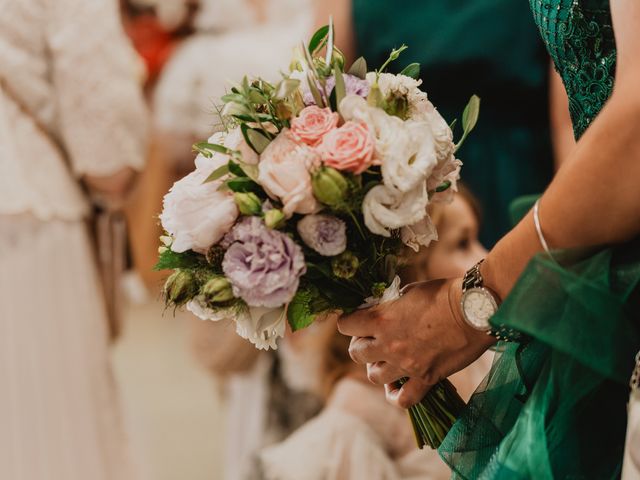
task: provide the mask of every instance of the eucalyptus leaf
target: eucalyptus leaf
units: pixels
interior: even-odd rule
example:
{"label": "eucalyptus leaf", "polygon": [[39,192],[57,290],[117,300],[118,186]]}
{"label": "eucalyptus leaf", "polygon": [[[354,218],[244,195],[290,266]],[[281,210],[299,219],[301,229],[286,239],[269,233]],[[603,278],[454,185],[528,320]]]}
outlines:
{"label": "eucalyptus leaf", "polygon": [[346,89],[343,74],[337,62],[334,62],[334,69],[335,87],[334,87],[336,106],[336,110],[338,112],[341,101],[345,98],[346,94]]}
{"label": "eucalyptus leaf", "polygon": [[196,151],[206,150],[224,154],[231,154],[232,150],[222,145],[205,142],[199,142],[193,145],[193,149]]}
{"label": "eucalyptus leaf", "polygon": [[228,116],[243,115],[249,115],[250,113],[249,109],[243,104],[236,102],[227,102],[224,106],[222,110],[222,115]]}
{"label": "eucalyptus leaf", "polygon": [[323,107],[326,106],[323,98],[318,88],[316,83],[310,74],[309,76],[308,74],[308,84],[313,97],[315,102],[319,107]]}
{"label": "eucalyptus leaf", "polygon": [[231,102],[236,102],[241,104],[245,104],[246,103],[246,99],[242,94],[236,93],[229,93],[222,96],[221,100],[226,103]]}
{"label": "eucalyptus leaf", "polygon": [[462,122],[463,134],[460,140],[456,146],[456,151],[460,148],[468,136],[475,127],[479,117],[480,103],[480,99],[477,95],[473,95],[465,108],[462,117]]}
{"label": "eucalyptus leaf", "polygon": [[359,57],[351,66],[347,73],[355,76],[361,79],[365,79],[368,72],[368,68],[367,63],[364,57]]}
{"label": "eucalyptus leaf", "polygon": [[403,75],[416,79],[418,79],[420,75],[420,64],[418,63],[411,63],[401,71],[401,75]]}
{"label": "eucalyptus leaf", "polygon": [[286,78],[281,81],[278,85],[276,90],[275,99],[284,99],[288,97],[296,91],[299,87],[301,82],[297,79]]}
{"label": "eucalyptus leaf", "polygon": [[244,138],[247,143],[257,154],[261,154],[268,145],[270,141],[266,136],[258,130],[251,128],[246,124],[242,124],[240,128]]}
{"label": "eucalyptus leaf", "polygon": [[327,46],[325,60],[326,65],[330,65],[333,54],[334,44],[334,29],[333,18],[334,17],[330,16],[329,28],[328,33]]}
{"label": "eucalyptus leaf", "polygon": [[256,152],[256,153],[261,154],[272,141],[260,131],[255,129],[247,129],[246,133],[249,139],[248,140]]}
{"label": "eucalyptus leaf", "polygon": [[238,162],[242,169],[246,175],[248,177],[255,182],[257,182],[259,173],[259,169],[258,165],[254,165],[242,162]]}
{"label": "eucalyptus leaf", "polygon": [[324,25],[326,26],[321,27],[314,33],[309,42],[308,51],[312,55],[318,50],[326,43],[327,37],[329,30],[329,25]]}
{"label": "eucalyptus leaf", "polygon": [[203,183],[207,183],[212,182],[219,179],[228,174],[230,170],[228,164],[224,164],[216,169],[207,177]]}

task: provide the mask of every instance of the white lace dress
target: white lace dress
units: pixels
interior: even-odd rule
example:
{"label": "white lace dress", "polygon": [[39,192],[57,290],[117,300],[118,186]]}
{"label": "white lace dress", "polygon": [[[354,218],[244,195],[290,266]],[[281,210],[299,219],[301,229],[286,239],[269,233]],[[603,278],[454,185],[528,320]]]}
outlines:
{"label": "white lace dress", "polygon": [[442,480],[450,478],[450,471],[434,450],[417,450],[406,412],[397,409],[386,402],[383,391],[371,385],[344,378],[338,383],[331,398],[322,413],[299,429],[283,442],[264,450],[261,455],[262,469],[267,480]]}
{"label": "white lace dress", "polygon": [[[0,478],[10,480],[126,480],[135,479],[109,364],[106,320],[91,248],[84,221],[88,206],[77,181],[82,174],[107,175],[126,165],[140,167],[144,159],[145,115],[144,104],[138,88],[132,52],[118,23],[117,1],[111,0],[0,0],[0,391]],[[54,140],[63,146],[66,159],[55,149]]]}

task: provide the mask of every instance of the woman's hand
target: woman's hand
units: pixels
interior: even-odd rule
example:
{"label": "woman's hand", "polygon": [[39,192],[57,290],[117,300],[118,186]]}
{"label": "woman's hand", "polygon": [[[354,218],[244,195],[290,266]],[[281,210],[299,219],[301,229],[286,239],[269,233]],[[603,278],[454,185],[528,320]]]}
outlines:
{"label": "woman's hand", "polygon": [[[495,342],[494,338],[472,328],[465,323],[459,310],[461,291],[461,279],[455,280],[439,280],[417,285],[398,300],[364,310],[360,310],[340,319],[338,325],[340,332],[353,337],[349,351],[354,361],[367,365],[369,379],[375,384],[386,384],[387,398],[390,402],[403,408],[407,408],[419,402],[432,385],[467,366],[474,361]],[[391,385],[401,377],[409,377],[409,381],[399,389]]]}

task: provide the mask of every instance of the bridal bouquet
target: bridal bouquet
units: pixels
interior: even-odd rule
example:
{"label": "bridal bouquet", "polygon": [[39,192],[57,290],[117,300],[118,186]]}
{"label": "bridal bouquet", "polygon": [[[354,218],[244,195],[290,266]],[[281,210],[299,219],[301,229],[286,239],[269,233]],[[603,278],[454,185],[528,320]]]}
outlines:
{"label": "bridal bouquet", "polygon": [[[203,320],[234,319],[238,334],[260,349],[277,348],[277,339],[284,335],[287,321],[293,331],[307,327],[317,318],[332,312],[345,312],[399,297],[400,282],[396,272],[404,245],[417,250],[438,237],[426,210],[430,202],[445,201],[456,188],[461,162],[456,159],[452,130],[418,86],[419,65],[411,64],[399,76],[384,72],[406,47],[394,49],[382,67],[370,72],[362,57],[346,70],[343,54],[333,45],[333,28],[325,25],[296,55],[288,73],[277,83],[245,77],[223,97],[220,116],[223,129],[205,142],[196,144],[195,171],[175,183],[165,198],[161,220],[164,231],[157,269],[174,269],[163,290],[167,306],[185,307]],[[409,410],[419,444],[438,447],[464,404],[448,380],[435,387],[420,404]],[[473,96],[462,117],[462,141],[477,122],[479,99]]]}

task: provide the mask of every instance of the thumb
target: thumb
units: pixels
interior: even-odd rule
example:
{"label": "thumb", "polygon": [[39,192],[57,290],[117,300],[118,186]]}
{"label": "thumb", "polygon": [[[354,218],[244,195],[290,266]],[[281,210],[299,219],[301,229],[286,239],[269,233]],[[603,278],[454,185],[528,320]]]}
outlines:
{"label": "thumb", "polygon": [[401,386],[397,383],[385,385],[385,391],[387,400],[392,404],[397,406],[403,409],[407,409],[419,403],[425,396],[432,386],[432,384],[426,382],[420,378],[410,378]]}

